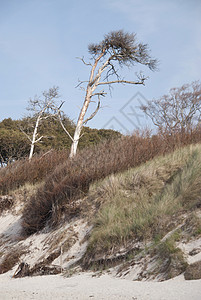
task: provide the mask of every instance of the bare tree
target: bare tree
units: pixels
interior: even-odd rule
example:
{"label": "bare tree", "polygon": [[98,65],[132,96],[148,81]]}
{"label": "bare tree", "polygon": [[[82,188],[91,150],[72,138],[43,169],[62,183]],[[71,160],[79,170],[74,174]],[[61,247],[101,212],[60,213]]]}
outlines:
{"label": "bare tree", "polygon": [[146,105],[142,105],[141,109],[146,115],[150,117],[154,124],[161,129],[163,129],[171,133],[176,130],[183,130],[191,126],[200,121],[201,115],[201,84],[199,81],[195,81],[190,84],[186,84],[178,88],[174,88],[170,89],[169,94],[165,95],[158,99],[153,99],[152,101],[148,101]]}
{"label": "bare tree", "polygon": [[29,99],[29,105],[27,109],[29,111],[33,114],[33,118],[30,119],[34,120],[34,124],[32,124],[33,131],[29,134],[26,129],[20,128],[20,129],[30,141],[31,145],[29,156],[29,159],[31,159],[33,155],[34,151],[35,144],[41,141],[45,136],[41,135],[42,136],[39,136],[38,131],[39,126],[42,121],[48,118],[57,117],[58,113],[58,109],[57,105],[56,100],[59,97],[58,92],[58,87],[53,87],[48,90],[43,92],[43,100],[36,96],[34,99]]}
{"label": "bare tree", "polygon": [[[90,73],[89,80],[85,81],[80,81],[78,85],[79,87],[83,87],[84,82],[86,84],[85,93],[85,98],[78,119],[73,137],[71,137],[72,141],[70,156],[72,159],[76,154],[78,143],[81,136],[81,131],[84,125],[95,116],[100,108],[100,99],[106,95],[105,89],[97,89],[106,85],[110,87],[114,84],[119,83],[125,84],[144,85],[144,83],[147,78],[141,73],[137,75],[136,81],[125,80],[124,78],[120,77],[118,67],[129,67],[138,64],[146,65],[152,70],[156,69],[157,61],[150,57],[148,48],[146,44],[138,43],[135,34],[126,33],[122,30],[118,31],[113,31],[106,35],[101,43],[95,44],[91,44],[87,47],[91,57],[90,63],[85,62],[84,58],[80,58],[84,64],[90,67]],[[97,97],[97,106],[94,112],[87,118],[85,118],[88,108],[94,97]]]}

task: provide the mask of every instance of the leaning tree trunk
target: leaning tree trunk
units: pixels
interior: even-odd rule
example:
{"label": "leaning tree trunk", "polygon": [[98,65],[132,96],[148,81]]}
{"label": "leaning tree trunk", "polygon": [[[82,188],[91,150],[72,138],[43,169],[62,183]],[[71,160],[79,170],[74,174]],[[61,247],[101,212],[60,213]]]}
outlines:
{"label": "leaning tree trunk", "polygon": [[100,59],[104,56],[105,50],[105,48],[100,55],[96,59],[94,64],[92,67],[88,84],[86,92],[85,100],[79,116],[78,120],[74,134],[73,141],[71,147],[70,156],[68,157],[73,158],[76,154],[78,145],[82,129],[84,124],[86,124],[87,120],[83,121],[86,114],[87,110],[92,98],[94,90],[97,88],[101,75],[101,74],[106,66],[108,65],[109,59],[104,63],[102,67],[100,67],[94,79],[94,76],[95,70]]}
{"label": "leaning tree trunk", "polygon": [[90,88],[88,86],[87,93],[83,106],[79,116],[75,131],[74,133],[73,140],[71,147],[71,149],[69,157],[72,158],[76,155],[78,145],[81,133],[84,123],[84,117],[87,111],[88,107],[90,103],[91,98],[90,94],[91,94]]}

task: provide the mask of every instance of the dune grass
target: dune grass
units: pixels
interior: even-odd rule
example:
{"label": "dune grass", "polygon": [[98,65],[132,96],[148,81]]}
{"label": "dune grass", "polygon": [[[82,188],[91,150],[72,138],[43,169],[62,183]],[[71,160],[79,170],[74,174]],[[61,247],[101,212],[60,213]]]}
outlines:
{"label": "dune grass", "polygon": [[178,150],[173,153],[153,160],[139,167],[115,176],[110,176],[101,183],[96,183],[91,186],[90,193],[99,197],[102,204],[98,212],[93,221],[94,226],[89,240],[88,253],[89,257],[96,256],[101,253],[111,253],[120,247],[124,246],[130,241],[146,241],[158,237],[162,238],[165,234],[175,226],[177,221],[177,216],[183,212],[195,209],[201,205],[201,145],[194,145]]}

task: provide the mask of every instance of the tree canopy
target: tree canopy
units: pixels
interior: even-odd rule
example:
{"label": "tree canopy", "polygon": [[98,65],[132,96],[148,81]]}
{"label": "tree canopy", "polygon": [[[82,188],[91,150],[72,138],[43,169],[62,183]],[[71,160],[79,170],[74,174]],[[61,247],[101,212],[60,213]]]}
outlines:
{"label": "tree canopy", "polygon": [[93,43],[88,46],[89,53],[94,57],[98,57],[101,53],[104,56],[109,55],[109,61],[117,61],[121,66],[125,65],[127,66],[134,65],[138,63],[148,66],[151,70],[155,70],[157,66],[157,60],[152,58],[149,53],[149,49],[147,44],[138,43],[135,33],[127,33],[122,30],[117,31],[112,31],[105,35],[103,40],[100,43],[94,44]]}

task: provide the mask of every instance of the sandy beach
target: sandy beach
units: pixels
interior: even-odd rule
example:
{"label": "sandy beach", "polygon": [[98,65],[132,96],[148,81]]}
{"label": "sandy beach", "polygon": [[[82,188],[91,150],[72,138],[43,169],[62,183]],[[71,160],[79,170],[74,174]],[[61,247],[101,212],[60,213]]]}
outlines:
{"label": "sandy beach", "polygon": [[201,300],[201,280],[185,281],[182,275],[170,280],[162,282],[136,282],[124,279],[113,278],[109,275],[103,275],[99,277],[92,277],[92,273],[86,273],[74,276],[70,278],[65,278],[59,275],[47,276],[30,277],[15,279],[11,279],[11,272],[0,276],[0,299],[5,300],[16,299],[20,300],[39,299],[58,299],[56,300],[64,299],[73,300],[77,299],[83,300],[88,299],[107,300],[116,300],[120,299],[135,300]]}

